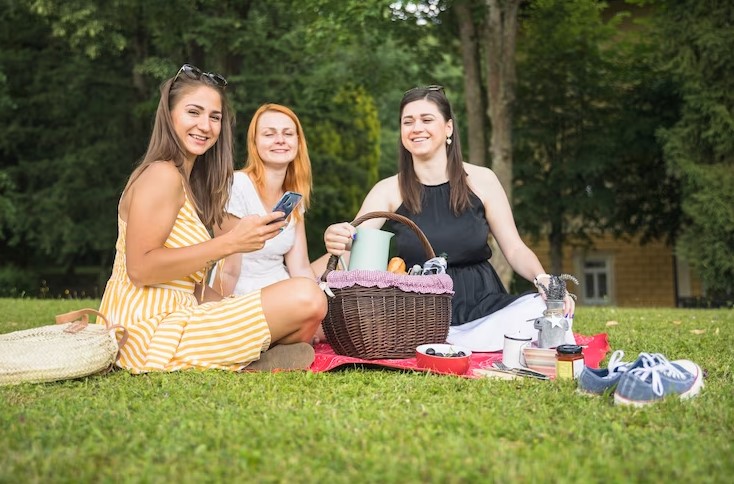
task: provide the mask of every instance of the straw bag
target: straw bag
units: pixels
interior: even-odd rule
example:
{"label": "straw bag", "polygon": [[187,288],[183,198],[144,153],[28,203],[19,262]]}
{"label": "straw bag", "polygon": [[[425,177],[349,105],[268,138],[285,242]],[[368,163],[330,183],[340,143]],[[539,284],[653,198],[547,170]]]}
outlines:
{"label": "straw bag", "polygon": [[[322,324],[327,340],[337,354],[366,359],[405,358],[413,357],[417,346],[429,343],[445,343],[451,319],[451,303],[453,292],[453,282],[448,274],[426,275],[399,275],[384,271],[335,271],[338,257],[331,256],[322,278],[335,297],[328,297],[328,312]],[[369,219],[386,218],[406,225],[417,235],[429,259],[436,256],[424,233],[410,219],[391,212],[371,212],[353,221],[351,225],[356,226]]]}
{"label": "straw bag", "polygon": [[[119,325],[111,326],[102,314],[92,309],[84,309],[56,316],[56,325],[49,325],[0,335],[0,385],[14,384],[24,382],[46,382],[77,378],[107,371],[114,363],[118,357],[120,348],[124,345],[127,339],[127,330]],[[95,314],[104,321],[104,325],[98,324],[89,324],[89,314]],[[124,333],[118,344],[116,333],[119,328]]]}

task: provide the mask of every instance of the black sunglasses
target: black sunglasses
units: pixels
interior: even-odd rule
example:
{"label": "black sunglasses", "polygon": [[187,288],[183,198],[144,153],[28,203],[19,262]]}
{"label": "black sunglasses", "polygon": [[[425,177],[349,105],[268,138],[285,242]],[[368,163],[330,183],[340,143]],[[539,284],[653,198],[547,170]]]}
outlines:
{"label": "black sunglasses", "polygon": [[203,79],[208,82],[222,88],[226,87],[228,83],[226,79],[219,74],[210,72],[203,72],[198,68],[190,64],[183,64],[174,78],[172,84],[176,82],[181,73],[185,74],[189,78],[195,80]]}
{"label": "black sunglasses", "polygon": [[444,87],[440,85],[430,85],[426,86],[423,86],[415,87],[406,91],[405,90],[404,96],[410,93],[417,91],[437,91],[445,95]]}

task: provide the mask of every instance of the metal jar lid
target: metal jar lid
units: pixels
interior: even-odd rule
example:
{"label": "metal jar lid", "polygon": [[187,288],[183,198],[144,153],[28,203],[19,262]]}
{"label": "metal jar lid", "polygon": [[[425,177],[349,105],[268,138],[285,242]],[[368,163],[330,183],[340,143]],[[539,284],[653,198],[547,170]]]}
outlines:
{"label": "metal jar lid", "polygon": [[559,345],[556,349],[558,354],[582,354],[582,347],[578,345],[568,344]]}

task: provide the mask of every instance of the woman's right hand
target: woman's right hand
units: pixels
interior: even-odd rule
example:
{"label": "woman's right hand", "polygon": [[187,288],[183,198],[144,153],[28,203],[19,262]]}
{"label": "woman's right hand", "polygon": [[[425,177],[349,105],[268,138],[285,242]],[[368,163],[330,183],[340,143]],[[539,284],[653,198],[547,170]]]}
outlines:
{"label": "woman's right hand", "polygon": [[356,228],[348,222],[342,222],[344,223],[334,224],[328,227],[324,234],[324,241],[327,252],[338,257],[342,255],[351,248],[351,244],[356,235]]}
{"label": "woman's right hand", "polygon": [[272,212],[263,216],[253,215],[249,215],[241,218],[227,234],[234,242],[236,248],[235,252],[252,252],[263,248],[266,242],[281,233],[284,228],[288,223],[284,220],[277,220],[285,215],[283,212]]}

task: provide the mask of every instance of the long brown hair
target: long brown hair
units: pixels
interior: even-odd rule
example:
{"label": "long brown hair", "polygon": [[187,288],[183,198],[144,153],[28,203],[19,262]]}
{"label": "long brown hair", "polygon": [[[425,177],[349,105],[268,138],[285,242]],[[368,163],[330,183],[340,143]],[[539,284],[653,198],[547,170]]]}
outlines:
{"label": "long brown hair", "polygon": [[[272,103],[268,103],[259,107],[253,116],[247,132],[247,146],[248,154],[245,167],[243,171],[251,176],[256,187],[260,191],[264,188],[265,178],[265,165],[256,147],[257,125],[261,116],[267,112],[276,112],[286,115],[295,123],[298,140],[298,147],[295,159],[288,165],[283,185],[283,190],[296,192],[302,195],[302,206],[306,211],[310,205],[310,195],[312,188],[312,174],[306,139],[299,119],[293,111],[287,107]],[[293,212],[296,221],[300,221],[301,217],[300,209]]]}
{"label": "long brown hair", "polygon": [[[164,161],[172,161],[183,178],[187,193],[202,222],[209,228],[222,223],[233,177],[233,138],[232,133],[234,120],[223,88],[207,82],[203,78],[193,79],[184,74],[164,81],[160,88],[161,95],[157,109],[152,133],[146,153],[131,175],[125,187],[125,192],[145,169],[153,163]],[[198,156],[188,180],[184,170],[185,150],[173,127],[171,111],[181,97],[201,86],[206,86],[216,90],[220,95],[222,106],[222,118],[220,135],[214,145],[202,155]]]}
{"label": "long brown hair", "polygon": [[[467,180],[467,175],[464,169],[460,143],[459,129],[451,106],[442,89],[427,88],[416,88],[406,92],[400,104],[400,112],[399,125],[402,125],[402,118],[404,107],[409,103],[420,100],[426,100],[436,105],[445,122],[453,120],[453,131],[450,138],[452,142],[447,147],[447,169],[451,194],[451,209],[457,216],[470,207],[470,190]],[[423,188],[414,170],[412,155],[403,145],[401,137],[398,137],[398,178],[401,196],[406,209],[410,212],[416,214],[421,212]]]}

